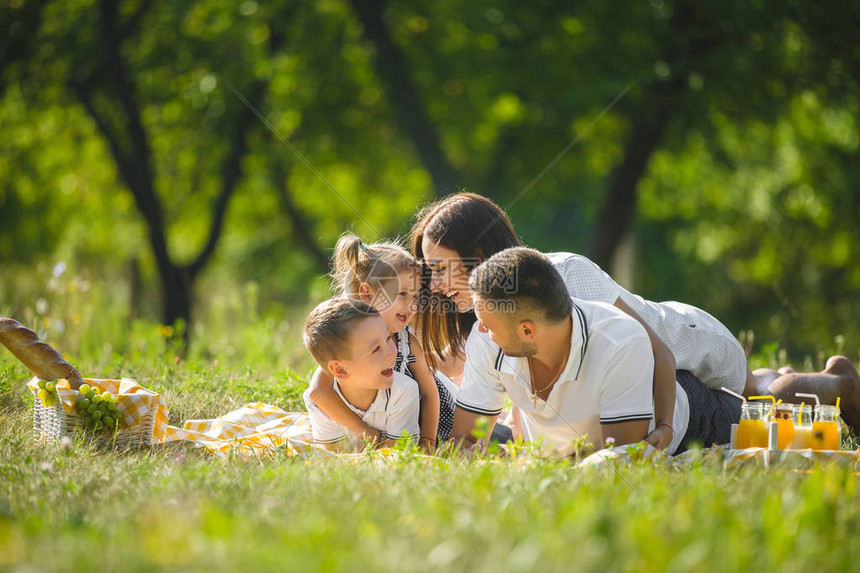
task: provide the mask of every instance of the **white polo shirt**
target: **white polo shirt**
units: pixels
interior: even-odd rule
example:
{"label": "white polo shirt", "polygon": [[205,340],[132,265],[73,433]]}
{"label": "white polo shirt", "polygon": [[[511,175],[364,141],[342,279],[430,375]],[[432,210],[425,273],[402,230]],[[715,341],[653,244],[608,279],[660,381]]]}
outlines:
{"label": "white polo shirt", "polygon": [[[612,305],[573,299],[571,348],[567,364],[546,401],[538,397],[536,407],[531,387],[531,377],[527,358],[507,357],[488,335],[479,331],[477,322],[465,344],[466,359],[463,380],[457,396],[457,407],[470,412],[491,417],[501,412],[506,393],[521,410],[524,439],[531,442],[543,435],[548,444],[565,455],[573,453],[572,440],[582,437],[599,448],[601,444],[601,425],[638,420],[650,420],[649,432],[653,427],[653,354],[647,332],[637,321]],[[675,435],[667,451],[674,452],[686,432],[689,419],[689,406],[686,394],[676,381],[676,399],[673,420]]]}
{"label": "white polo shirt", "polygon": [[[396,439],[405,431],[416,439],[420,433],[418,421],[420,404],[418,387],[415,381],[398,372],[394,372],[392,387],[378,391],[376,398],[367,411],[362,411],[348,402],[341,392],[338,381],[334,379],[333,388],[347,406],[354,412],[369,426],[382,432],[385,438]],[[337,423],[327,416],[310,398],[310,388],[302,395],[310,416],[313,439],[316,444],[331,444],[347,438],[354,448],[361,445],[359,440],[348,428]]]}
{"label": "white polo shirt", "polygon": [[614,304],[619,298],[638,314],[666,344],[673,353],[676,363],[676,369],[690,371],[708,387],[717,390],[724,386],[738,393],[743,393],[748,368],[744,351],[737,339],[725,326],[707,312],[687,304],[675,302],[654,303],[629,292],[619,285],[595,263],[585,257],[575,254],[560,252],[546,255],[560,273],[571,297]]}

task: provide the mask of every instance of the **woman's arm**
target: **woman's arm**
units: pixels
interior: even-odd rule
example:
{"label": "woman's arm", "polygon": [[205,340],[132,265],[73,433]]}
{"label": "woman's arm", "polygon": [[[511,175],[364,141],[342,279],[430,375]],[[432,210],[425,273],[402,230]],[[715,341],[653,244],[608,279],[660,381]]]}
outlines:
{"label": "woman's arm", "polygon": [[676,367],[675,360],[671,351],[662,340],[637,313],[619,298],[615,301],[615,306],[637,320],[644,326],[651,342],[655,362],[653,380],[654,412],[656,428],[645,437],[646,441],[658,449],[666,449],[670,444],[674,435],[672,427],[675,401],[676,385],[675,371]]}
{"label": "woman's arm", "polygon": [[317,368],[310,381],[310,397],[313,403],[327,416],[337,423],[346,427],[362,440],[377,442],[381,440],[380,432],[365,424],[361,418],[345,404],[338,394],[333,389],[333,377],[321,368]]}
{"label": "woman's arm", "polygon": [[420,343],[415,335],[409,332],[410,340],[410,347],[419,350],[414,353],[415,361],[410,367],[418,384],[421,408],[421,419],[420,438],[421,445],[430,445],[435,446],[440,412],[440,401],[435,381],[422,351]]}

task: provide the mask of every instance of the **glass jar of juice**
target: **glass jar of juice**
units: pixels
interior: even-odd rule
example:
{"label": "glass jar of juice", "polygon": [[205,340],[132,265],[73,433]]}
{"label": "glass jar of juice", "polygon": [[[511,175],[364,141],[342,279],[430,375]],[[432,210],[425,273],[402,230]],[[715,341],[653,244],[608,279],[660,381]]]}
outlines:
{"label": "glass jar of juice", "polygon": [[741,416],[738,424],[735,447],[738,449],[744,449],[752,447],[762,447],[766,448],[768,445],[768,433],[766,424],[769,420],[772,407],[771,403],[751,402],[743,402]]}
{"label": "glass jar of juice", "polygon": [[839,415],[840,411],[837,406],[820,404],[815,407],[815,418],[812,425],[812,445],[813,449],[822,450],[839,450],[841,445],[841,427]]}
{"label": "glass jar of juice", "polygon": [[790,449],[807,449],[812,448],[812,424],[813,422],[811,405],[794,405],[793,410],[794,421],[795,425],[794,430],[794,439]]}
{"label": "glass jar of juice", "polygon": [[795,434],[794,404],[780,403],[773,406],[772,415],[772,421],[776,421],[778,425],[778,449],[781,450],[789,449],[794,441]]}

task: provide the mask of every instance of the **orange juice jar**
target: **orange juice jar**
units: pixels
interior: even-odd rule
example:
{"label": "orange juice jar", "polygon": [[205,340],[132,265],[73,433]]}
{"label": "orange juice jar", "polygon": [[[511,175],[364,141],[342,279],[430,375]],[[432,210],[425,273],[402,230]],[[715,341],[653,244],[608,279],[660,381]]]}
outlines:
{"label": "orange juice jar", "polygon": [[841,445],[841,427],[839,415],[840,411],[837,406],[820,404],[815,407],[815,419],[812,426],[812,448],[818,450],[839,450]]}
{"label": "orange juice jar", "polygon": [[794,441],[795,435],[794,404],[780,403],[773,408],[772,421],[776,421],[778,425],[778,449],[781,450],[789,449]]}
{"label": "orange juice jar", "polygon": [[741,416],[738,424],[735,447],[738,449],[744,449],[752,447],[767,447],[768,435],[766,423],[772,408],[771,404],[748,402],[743,402]]}
{"label": "orange juice jar", "polygon": [[790,445],[790,449],[808,449],[812,447],[812,405],[795,405],[793,409],[794,422],[795,422],[793,443]]}

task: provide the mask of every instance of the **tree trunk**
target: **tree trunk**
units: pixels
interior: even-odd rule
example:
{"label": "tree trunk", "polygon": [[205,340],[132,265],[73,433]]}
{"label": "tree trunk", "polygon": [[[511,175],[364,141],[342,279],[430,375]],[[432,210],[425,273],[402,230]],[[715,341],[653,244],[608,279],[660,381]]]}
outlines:
{"label": "tree trunk", "polygon": [[659,144],[672,111],[676,104],[681,90],[676,81],[661,85],[653,94],[653,105],[648,109],[639,110],[632,126],[625,148],[623,160],[612,172],[609,185],[599,215],[594,239],[593,260],[611,275],[613,258],[620,243],[628,233],[632,223],[636,205],[636,191],[638,183],[647,168],[648,161]]}
{"label": "tree trunk", "polygon": [[[229,201],[241,177],[241,161],[247,150],[247,137],[256,120],[253,107],[258,107],[266,91],[266,83],[256,82],[249,93],[249,100],[238,115],[234,132],[229,134],[230,145],[221,170],[221,189],[214,201],[210,228],[206,242],[197,257],[188,265],[177,265],[169,255],[162,205],[155,189],[151,165],[152,151],[147,132],[142,123],[133,83],[121,54],[122,43],[134,30],[148,4],[144,2],[136,13],[132,14],[124,24],[120,22],[116,0],[103,0],[99,5],[104,61],[96,68],[109,78],[106,89],[98,86],[93,77],[85,79],[71,79],[73,89],[107,142],[120,174],[134,197],[136,206],[146,222],[149,240],[161,281],[163,313],[162,323],[171,325],[180,320],[185,324],[181,334],[187,344],[192,316],[193,285],[196,278],[211,258],[221,234]],[[104,90],[109,99],[115,100],[123,118],[119,122],[111,117],[116,114],[100,110],[93,96],[98,89]]]}
{"label": "tree trunk", "polygon": [[273,185],[276,189],[281,206],[292,227],[293,240],[304,248],[306,252],[316,264],[317,268],[324,274],[328,272],[329,259],[314,238],[310,225],[305,215],[296,204],[290,192],[288,182],[289,174],[288,169],[284,168],[277,158],[271,158],[270,177]]}
{"label": "tree trunk", "polygon": [[413,84],[403,55],[392,39],[386,27],[383,17],[385,3],[381,0],[352,0],[352,4],[357,15],[364,28],[364,34],[376,47],[376,69],[400,120],[402,127],[415,146],[422,163],[431,175],[437,197],[456,191],[458,176],[450,165],[441,147],[439,136],[426,114],[417,92]]}
{"label": "tree trunk", "polygon": [[193,281],[185,268],[170,264],[158,270],[161,277],[163,304],[163,323],[167,325],[173,325],[182,320],[183,326],[182,336],[187,343],[191,321]]}
{"label": "tree trunk", "polygon": [[[48,0],[32,0],[22,4],[16,8],[9,8],[9,3],[4,3],[4,18],[3,27],[4,33],[0,35],[0,80],[7,67],[18,61],[28,60],[34,50],[38,33],[42,23],[44,8],[48,4]],[[0,81],[0,97],[4,96],[6,85]]]}

